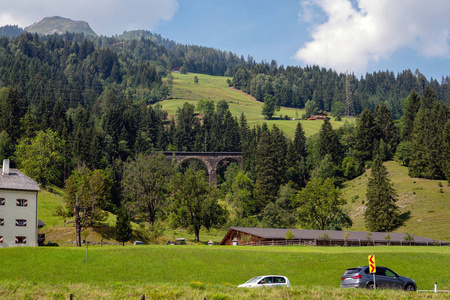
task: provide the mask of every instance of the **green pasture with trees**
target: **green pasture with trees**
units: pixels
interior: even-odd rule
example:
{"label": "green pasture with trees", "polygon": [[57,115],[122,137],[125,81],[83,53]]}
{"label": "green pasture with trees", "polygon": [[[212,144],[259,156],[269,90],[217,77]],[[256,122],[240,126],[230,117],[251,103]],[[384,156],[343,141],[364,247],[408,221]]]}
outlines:
{"label": "green pasture with trees", "polygon": [[[449,78],[428,81],[420,72],[404,71],[396,76],[388,71],[368,74],[360,79],[315,66],[300,67],[278,66],[275,61],[257,63],[250,55],[246,59],[230,52],[192,45],[183,45],[142,31],[139,39],[132,39],[121,47],[107,47],[119,42],[119,37],[97,37],[90,39],[81,34],[39,36],[27,33],[0,38],[0,160],[11,158],[11,167],[21,169],[42,186],[39,215],[49,226],[41,230],[53,244],[66,245],[88,240],[128,243],[138,239],[154,245],[179,237],[195,236],[189,243],[199,244],[209,239],[219,241],[229,226],[403,231],[409,240],[416,234],[438,239],[449,239],[450,129]],[[1,249],[3,265],[0,292],[1,298],[38,297],[49,284],[61,287],[61,291],[52,289],[50,297],[63,298],[64,292],[94,290],[119,298],[144,289],[158,298],[182,297],[237,298],[266,298],[259,292],[235,291],[235,285],[259,273],[284,273],[290,277],[295,287],[291,290],[273,290],[271,298],[293,298],[311,293],[314,298],[367,297],[366,291],[344,291],[335,289],[345,268],[366,263],[367,249],[288,247],[283,248],[175,247],[148,246],[140,247],[91,248],[90,260],[85,262],[83,249],[73,247]],[[416,279],[423,287],[436,281],[448,288],[448,269],[439,267],[449,260],[447,247],[388,248],[376,247],[369,250],[381,255],[381,262]],[[217,168],[218,188],[208,185],[206,166],[196,160],[170,166],[158,152],[163,151],[242,152],[243,165],[239,166],[231,160],[223,160]],[[305,121],[309,116],[318,112],[331,112],[330,120]],[[387,293],[380,297],[397,298],[404,295]],[[323,265],[323,273],[314,269]]]}

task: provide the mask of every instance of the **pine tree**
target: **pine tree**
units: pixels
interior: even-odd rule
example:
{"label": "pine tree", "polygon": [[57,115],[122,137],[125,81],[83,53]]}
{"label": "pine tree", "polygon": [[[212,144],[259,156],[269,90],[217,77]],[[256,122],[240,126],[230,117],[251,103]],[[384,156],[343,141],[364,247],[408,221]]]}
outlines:
{"label": "pine tree", "polygon": [[388,177],[388,173],[386,168],[378,157],[373,160],[372,167],[372,172],[368,182],[366,195],[367,199],[366,210],[364,215],[367,229],[371,231],[375,231],[390,232],[403,225],[404,221],[401,217],[401,214],[397,205],[396,206],[397,199],[397,195]]}
{"label": "pine tree", "polygon": [[357,130],[356,139],[355,149],[357,150],[357,154],[361,161],[368,161],[372,160],[373,149],[377,134],[376,133],[376,127],[373,115],[368,109],[365,109],[359,118],[359,122]]}
{"label": "pine tree", "polygon": [[306,157],[306,137],[301,122],[298,122],[297,125],[295,133],[294,138],[293,144],[294,150],[297,154],[300,160],[302,157],[305,161]]}
{"label": "pine tree", "polygon": [[403,115],[402,119],[403,123],[402,134],[402,141],[409,141],[413,132],[414,122],[419,109],[421,100],[419,96],[416,91],[412,91],[405,101],[403,107]]}
{"label": "pine tree", "polygon": [[326,155],[330,155],[334,164],[340,164],[342,160],[343,152],[343,148],[336,133],[333,129],[329,120],[327,118],[323,124],[320,130],[316,148],[318,153],[318,160],[322,160]]}
{"label": "pine tree", "polygon": [[385,158],[386,160],[391,158],[395,152],[396,147],[398,143],[398,132],[391,115],[391,112],[385,103],[380,103],[382,104],[377,105],[375,109],[374,119],[378,134],[378,140],[382,140],[386,143],[388,152]]}
{"label": "pine tree", "polygon": [[443,147],[441,163],[442,163],[442,168],[444,171],[444,175],[445,175],[448,182],[450,185],[450,118],[445,125],[443,141]]}
{"label": "pine tree", "polygon": [[446,108],[437,101],[437,95],[428,85],[425,90],[421,105],[414,122],[414,128],[412,136],[412,146],[409,167],[409,175],[412,177],[422,177],[432,179],[443,179],[444,175],[440,163],[443,144],[443,135],[441,134],[444,130],[445,123],[447,118]]}
{"label": "pine tree", "polygon": [[269,202],[274,202],[278,194],[279,188],[283,181],[284,177],[285,167],[286,143],[281,130],[274,126],[271,132],[263,127],[263,130],[260,137],[256,151],[255,158],[255,175],[256,179],[255,186],[255,196],[258,202],[258,208],[262,210]]}
{"label": "pine tree", "polygon": [[122,207],[118,209],[117,214],[117,218],[115,230],[116,240],[122,243],[124,247],[124,243],[130,240],[132,236],[132,228],[129,214],[127,210],[123,205]]}

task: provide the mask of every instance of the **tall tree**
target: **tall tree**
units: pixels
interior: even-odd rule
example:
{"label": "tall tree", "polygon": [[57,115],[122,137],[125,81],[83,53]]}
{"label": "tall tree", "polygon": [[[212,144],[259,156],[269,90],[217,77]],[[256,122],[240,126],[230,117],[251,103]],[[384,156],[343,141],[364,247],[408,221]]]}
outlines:
{"label": "tall tree", "polygon": [[390,232],[403,225],[404,221],[401,216],[400,210],[396,203],[397,201],[397,195],[388,177],[388,173],[386,168],[377,156],[372,163],[372,170],[367,187],[366,197],[367,197],[365,216],[366,226],[370,231],[375,231]]}
{"label": "tall tree", "polygon": [[252,196],[253,186],[253,181],[248,178],[245,174],[238,172],[234,179],[231,187],[231,191],[230,195],[232,199],[233,203],[233,210],[238,218],[236,219],[241,219],[253,213],[255,209],[253,205],[254,205],[254,200]]}
{"label": "tall tree", "polygon": [[174,201],[174,208],[176,212],[176,216],[173,220],[176,226],[192,227],[195,235],[195,241],[199,242],[199,233],[202,226],[208,229],[215,226],[220,225],[226,222],[226,210],[219,205],[218,200],[219,195],[217,190],[208,183],[207,177],[203,170],[196,170],[191,167],[184,173],[178,173],[174,176],[172,194]]}
{"label": "tall tree", "polygon": [[117,217],[115,230],[116,240],[122,243],[124,247],[124,243],[130,240],[132,236],[132,228],[130,218],[128,211],[124,205],[117,210]]}
{"label": "tall tree", "polygon": [[18,89],[10,88],[2,88],[0,91],[0,112],[2,117],[0,119],[0,130],[5,130],[9,136],[14,138],[14,140],[20,137],[21,119],[25,112],[22,103]]}
{"label": "tall tree", "polygon": [[373,114],[367,109],[365,109],[360,116],[358,120],[358,124],[356,136],[356,141],[355,148],[357,151],[357,155],[363,162],[366,161],[372,160],[372,158],[374,147],[374,142],[376,141],[377,135],[375,122]]}
{"label": "tall tree", "polygon": [[403,123],[402,132],[402,140],[407,141],[411,140],[411,136],[413,131],[414,125],[414,121],[419,110],[421,101],[420,97],[417,92],[413,90],[406,99],[403,105],[403,114],[402,119]]}
{"label": "tall tree", "polygon": [[322,125],[319,134],[316,147],[319,160],[321,160],[327,155],[331,155],[332,161],[336,164],[340,164],[343,158],[343,148],[340,142],[336,131],[334,131],[330,122],[327,118]]}
{"label": "tall tree", "polygon": [[301,225],[308,229],[331,230],[338,230],[352,226],[352,222],[348,215],[344,212],[343,207],[347,202],[341,196],[341,192],[334,187],[334,178],[328,178],[324,181],[314,177],[312,180],[308,182],[305,188],[298,192],[294,199],[297,201],[299,220]]}
{"label": "tall tree", "polygon": [[182,107],[177,109],[177,119],[175,133],[175,139],[178,150],[187,151],[193,151],[194,149],[195,137],[196,133],[194,128],[196,128],[199,122],[197,118],[195,118],[194,112],[195,108],[193,105],[186,102]]}
{"label": "tall tree", "polygon": [[278,99],[271,95],[266,95],[264,98],[264,103],[262,111],[262,115],[266,118],[264,119],[272,119],[272,118],[275,113],[275,111],[279,111],[280,110],[280,106],[278,103]]}
{"label": "tall tree", "polygon": [[293,142],[294,150],[298,156],[299,160],[303,159],[304,161],[306,158],[306,136],[302,126],[301,122],[298,122],[297,124]]}
{"label": "tall tree", "polygon": [[39,131],[35,138],[24,138],[19,141],[15,154],[19,167],[29,176],[34,179],[45,187],[47,183],[60,184],[62,180],[62,167],[64,159],[63,155],[62,155],[65,142],[63,139],[59,138],[58,134],[50,129],[44,131]]}
{"label": "tall tree", "polygon": [[374,119],[378,134],[377,140],[382,140],[386,143],[388,150],[388,157],[385,158],[390,160],[395,152],[396,147],[399,141],[397,129],[391,116],[391,112],[384,102],[380,104],[375,107]]}
{"label": "tall tree", "polygon": [[442,164],[442,168],[444,171],[444,175],[445,175],[448,182],[450,185],[450,118],[445,125],[444,134],[444,138],[442,156],[441,162]]}
{"label": "tall tree", "polygon": [[111,181],[107,172],[100,170],[96,170],[92,171],[83,166],[81,166],[75,170],[71,176],[66,181],[64,190],[65,192],[65,200],[68,210],[72,210],[75,217],[76,239],[76,244],[79,248],[81,245],[81,233],[89,227],[93,225],[95,221],[105,221],[108,215],[109,214],[101,209],[102,205],[111,197]]}
{"label": "tall tree", "polygon": [[443,133],[445,123],[447,117],[446,108],[438,102],[436,94],[428,85],[425,90],[421,105],[414,122],[414,128],[412,136],[412,147],[410,156],[409,171],[409,175],[413,177],[423,177],[431,179],[443,179],[444,177],[440,163],[443,141],[443,135],[438,133]]}
{"label": "tall tree", "polygon": [[270,202],[274,202],[277,196],[280,185],[283,184],[285,172],[286,141],[281,130],[274,125],[272,131],[264,130],[261,134],[255,154],[255,174],[256,180],[254,193],[257,200],[259,209],[261,210]]}
{"label": "tall tree", "polygon": [[136,217],[140,217],[144,215],[147,220],[152,224],[156,221],[157,217],[168,207],[169,201],[170,181],[175,171],[174,166],[169,164],[163,154],[153,154],[151,155],[137,155],[136,160],[125,163],[122,184],[125,201],[130,210]]}

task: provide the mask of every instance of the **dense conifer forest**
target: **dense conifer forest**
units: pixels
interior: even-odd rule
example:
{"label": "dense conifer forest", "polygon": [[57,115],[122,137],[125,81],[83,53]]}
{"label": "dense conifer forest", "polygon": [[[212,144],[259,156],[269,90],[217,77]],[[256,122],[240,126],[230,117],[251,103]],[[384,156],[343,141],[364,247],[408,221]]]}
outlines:
{"label": "dense conifer forest", "polygon": [[[104,170],[111,185],[102,207],[112,212],[124,202],[123,170],[139,156],[162,150],[193,151],[243,151],[245,165],[241,168],[234,164],[219,169],[219,191],[222,198],[227,200],[231,208],[231,224],[276,227],[296,226],[300,220],[295,212],[317,180],[338,187],[346,180],[359,176],[375,157],[385,160],[396,159],[408,167],[412,176],[450,180],[450,146],[449,77],[428,80],[418,71],[407,70],[398,75],[388,71],[368,74],[359,79],[352,75],[341,74],[315,66],[300,67],[278,66],[275,61],[258,63],[250,56],[246,59],[230,52],[205,47],[179,44],[148,32],[135,32],[116,37],[87,37],[82,34],[40,36],[20,32],[19,28],[11,26],[0,29],[0,70],[0,159],[7,158],[44,186],[50,184],[62,187],[75,169],[82,165],[92,170]],[[307,139],[299,122],[294,139],[287,138],[279,127],[263,125],[250,128],[244,115],[232,116],[225,100],[214,103],[213,109],[197,114],[194,106],[186,103],[179,108],[175,119],[170,119],[157,103],[171,96],[171,69],[180,66],[180,71],[232,77],[228,84],[263,101],[269,94],[279,105],[306,109],[312,113],[320,111],[335,112],[345,104],[346,94],[350,91],[358,122],[346,123],[341,129],[333,129],[329,121],[325,121],[318,134]],[[325,228],[341,229],[352,224],[343,211],[324,223]],[[156,212],[155,219],[168,217],[170,210]],[[32,153],[36,153],[35,158],[46,165],[38,166],[29,160]],[[171,213],[183,214],[179,207]],[[45,148],[48,154],[39,159]],[[301,188],[304,194],[296,194]]]}

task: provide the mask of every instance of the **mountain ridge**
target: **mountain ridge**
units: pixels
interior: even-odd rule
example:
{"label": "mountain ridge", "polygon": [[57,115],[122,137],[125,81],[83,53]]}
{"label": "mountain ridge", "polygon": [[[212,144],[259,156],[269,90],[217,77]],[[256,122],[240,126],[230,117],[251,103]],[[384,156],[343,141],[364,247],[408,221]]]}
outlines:
{"label": "mountain ridge", "polygon": [[60,34],[64,34],[65,32],[82,33],[89,35],[96,36],[98,35],[94,32],[86,21],[75,21],[70,19],[57,16],[47,17],[41,19],[28,27],[24,28],[25,31],[32,33],[36,33],[44,35],[50,35],[55,33]]}

